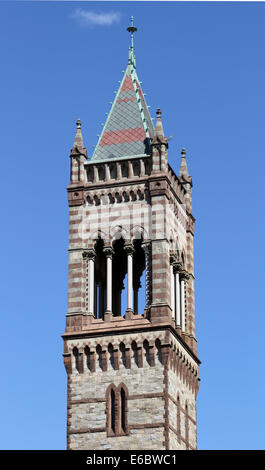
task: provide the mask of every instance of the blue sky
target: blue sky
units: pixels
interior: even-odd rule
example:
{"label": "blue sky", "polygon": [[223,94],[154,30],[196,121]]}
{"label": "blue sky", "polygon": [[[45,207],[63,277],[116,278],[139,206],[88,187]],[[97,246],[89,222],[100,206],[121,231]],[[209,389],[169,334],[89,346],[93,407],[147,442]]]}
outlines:
{"label": "blue sky", "polygon": [[165,134],[173,135],[169,150],[169,163],[178,172],[181,147],[186,147],[189,168],[193,178],[193,207],[196,220],[195,255],[197,335],[199,356],[201,360],[201,386],[198,397],[198,449],[264,449],[264,315],[264,239],[265,223],[264,219],[265,35],[265,4],[261,2],[30,2],[0,1],[0,8],[0,96],[2,226],[1,235],[1,354],[2,384],[0,392],[1,412],[0,449],[64,449],[66,445],[66,375],[62,361],[63,344],[60,336],[64,330],[67,305],[67,230],[68,214],[66,189],[69,179],[69,152],[73,143],[76,119],[81,117],[84,140],[91,156],[96,141],[127,62],[129,39],[126,29],[132,14],[138,29],[135,38],[137,69],[153,118],[157,107],[161,107]]}

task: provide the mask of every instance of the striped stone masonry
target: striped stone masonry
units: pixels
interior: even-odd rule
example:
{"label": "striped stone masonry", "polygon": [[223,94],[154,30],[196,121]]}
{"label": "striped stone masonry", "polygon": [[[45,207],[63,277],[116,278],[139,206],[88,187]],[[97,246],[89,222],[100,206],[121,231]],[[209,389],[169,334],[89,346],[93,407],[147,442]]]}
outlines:
{"label": "striped stone masonry", "polygon": [[[198,362],[191,356],[168,329],[161,331],[132,332],[125,334],[110,334],[103,337],[65,338],[65,350],[64,357],[68,380],[68,414],[67,423],[68,449],[196,449],[197,444],[196,425],[196,397],[198,389]],[[108,393],[111,388],[126,390],[126,427],[124,433],[121,428],[117,435],[110,430]],[[117,408],[117,417],[120,412]]]}
{"label": "striped stone masonry", "polygon": [[[190,228],[192,219],[192,228],[194,221],[193,216],[186,211],[185,198],[186,191],[178,180],[172,169],[168,165],[167,172],[160,170],[154,174],[152,170],[152,161],[146,156],[142,160],[142,177],[140,173],[141,159],[124,160],[127,165],[132,164],[132,174],[131,178],[122,177],[122,172],[117,171],[117,166],[123,162],[114,162],[116,171],[121,176],[120,180],[105,179],[101,181],[99,172],[98,180],[84,184],[77,189],[76,184],[72,191],[71,184],[68,189],[69,195],[69,300],[68,315],[83,315],[87,313],[88,297],[88,272],[87,265],[83,258],[83,253],[88,247],[92,248],[99,235],[106,245],[111,245],[118,231],[127,242],[133,243],[135,233],[140,232],[144,242],[149,241],[151,245],[151,269],[147,280],[149,291],[148,297],[152,297],[152,301],[142,313],[144,317],[154,322],[167,320],[171,321],[172,316],[170,298],[171,285],[170,272],[170,254],[175,253],[185,253],[186,268],[191,276],[185,285],[186,299],[186,327],[185,336],[190,347],[196,349],[194,313],[193,233]],[[77,328],[77,323],[84,325],[93,322],[82,319],[73,319],[69,322]],[[135,177],[135,166],[137,162],[139,173],[138,178]],[[113,165],[113,162],[107,162],[107,166]],[[109,168],[108,176],[113,175]],[[80,205],[80,193],[83,197]],[[91,174],[95,174],[94,169]]]}
{"label": "striped stone masonry", "polygon": [[[167,450],[172,449],[192,450],[197,448],[196,398],[199,386],[199,363],[195,330],[194,276],[193,240],[195,220],[192,213],[192,180],[187,169],[186,150],[182,150],[180,169],[178,176],[168,163],[168,140],[164,134],[160,109],[157,110],[157,120],[154,128],[136,72],[132,50],[130,50],[129,63],[92,157],[88,159],[81,132],[81,121],[78,119],[74,145],[70,154],[71,167],[68,191],[69,215],[69,247],[68,302],[64,340],[64,362],[67,374],[67,448],[84,450],[113,449]],[[144,306],[139,302],[141,285],[145,285]],[[126,307],[122,293],[126,288]]]}

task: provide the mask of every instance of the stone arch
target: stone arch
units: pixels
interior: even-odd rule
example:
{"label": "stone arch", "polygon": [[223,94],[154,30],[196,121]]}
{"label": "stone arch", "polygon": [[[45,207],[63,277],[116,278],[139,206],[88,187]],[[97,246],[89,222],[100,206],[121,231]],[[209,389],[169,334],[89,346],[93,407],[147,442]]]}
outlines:
{"label": "stone arch", "polygon": [[128,194],[126,190],[125,189],[122,193],[123,201],[125,202],[129,202],[129,198]]}
{"label": "stone arch", "polygon": [[107,436],[113,436],[116,434],[117,422],[117,407],[115,402],[116,394],[115,395],[116,390],[116,386],[112,383],[107,387],[106,392],[106,421]]}
{"label": "stone arch", "polygon": [[142,241],[146,241],[148,238],[146,230],[143,226],[139,225],[134,225],[131,230],[130,233],[130,237],[132,242],[137,239],[141,239]]}
{"label": "stone arch", "polygon": [[91,371],[91,352],[89,346],[86,345],[84,349],[85,358],[85,362],[86,368],[88,371]]}
{"label": "stone arch", "polygon": [[92,195],[87,195],[86,197],[86,201],[89,206],[93,205],[94,201],[92,197],[90,196]]}
{"label": "stone arch", "polygon": [[72,350],[72,352],[74,360],[74,368],[76,372],[80,373],[80,368],[79,353],[78,349],[75,345]]}
{"label": "stone arch", "polygon": [[156,356],[158,360],[161,364],[163,363],[162,358],[162,353],[161,342],[159,338],[158,337],[155,341],[156,352]]}
{"label": "stone arch", "polygon": [[121,311],[122,305],[122,292],[125,287],[124,282],[127,271],[127,260],[126,253],[124,249],[125,245],[125,239],[122,232],[123,232],[121,227],[119,227],[119,231],[114,233],[112,240],[113,255],[112,256],[112,270],[115,274],[112,279],[112,308],[113,316],[120,316],[123,312]]}
{"label": "stone arch", "polygon": [[126,366],[126,350],[125,345],[122,341],[119,346],[120,355],[121,363],[125,368]]}
{"label": "stone arch", "polygon": [[109,363],[112,369],[115,369],[114,358],[114,349],[112,343],[109,343],[108,345],[108,349]]}
{"label": "stone arch", "polygon": [[145,358],[147,364],[150,365],[150,356],[149,343],[147,339],[146,338],[143,342],[143,350]]}
{"label": "stone arch", "polygon": [[141,201],[144,200],[144,193],[139,187],[137,190],[137,199]]}
{"label": "stone arch", "polygon": [[94,204],[95,206],[99,206],[100,204],[100,196],[98,194],[94,194],[93,198],[94,200]]}
{"label": "stone arch", "polygon": [[182,249],[180,256],[182,265],[185,270],[186,267],[186,255],[184,249]]}
{"label": "stone arch", "polygon": [[115,202],[117,203],[121,203],[122,201],[122,196],[120,192],[116,191],[115,194]]}
{"label": "stone arch", "polygon": [[99,343],[96,347],[96,355],[97,365],[97,369],[99,369],[103,370],[102,359],[102,348],[100,344]]}
{"label": "stone arch", "polygon": [[116,225],[112,227],[111,227],[110,231],[111,239],[111,243],[113,246],[113,242],[118,239],[122,238],[126,241],[128,237],[128,233],[126,229],[121,225]]}
{"label": "stone arch", "polygon": [[127,386],[123,383],[120,383],[115,392],[117,404],[118,404],[118,418],[119,422],[118,429],[119,434],[127,434],[128,432],[128,390]]}
{"label": "stone arch", "polygon": [[136,197],[135,190],[130,190],[129,194],[130,198],[130,201],[136,201]]}
{"label": "stone arch", "polygon": [[132,358],[132,363],[134,363],[138,368],[138,353],[137,344],[135,340],[133,340],[131,344]]}
{"label": "stone arch", "polygon": [[115,198],[111,192],[109,194],[108,192],[109,204],[114,204],[115,200]]}
{"label": "stone arch", "polygon": [[98,229],[90,233],[89,237],[90,238],[88,239],[92,241],[94,248],[96,244],[98,239],[101,239],[105,242],[108,238],[108,236],[106,232],[101,229]]}

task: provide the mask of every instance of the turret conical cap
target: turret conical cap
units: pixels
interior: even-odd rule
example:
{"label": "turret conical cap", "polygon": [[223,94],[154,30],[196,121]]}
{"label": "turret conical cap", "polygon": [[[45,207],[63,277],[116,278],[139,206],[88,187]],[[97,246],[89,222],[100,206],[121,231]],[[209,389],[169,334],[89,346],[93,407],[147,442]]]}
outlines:
{"label": "turret conical cap", "polygon": [[87,151],[84,145],[83,140],[81,128],[81,124],[82,124],[80,119],[78,119],[76,123],[77,128],[76,129],[76,133],[74,142],[73,147],[71,151],[71,155],[81,154],[87,156]]}

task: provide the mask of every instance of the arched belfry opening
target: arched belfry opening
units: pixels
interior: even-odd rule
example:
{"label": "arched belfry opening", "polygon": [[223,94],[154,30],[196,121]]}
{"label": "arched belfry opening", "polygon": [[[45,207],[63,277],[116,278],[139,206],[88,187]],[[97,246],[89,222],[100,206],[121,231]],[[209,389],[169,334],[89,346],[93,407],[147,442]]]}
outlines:
{"label": "arched belfry opening", "polygon": [[143,243],[143,237],[141,233],[137,233],[129,244],[125,240],[119,233],[114,239],[112,243],[106,245],[101,237],[96,240],[94,246],[94,256],[91,271],[89,271],[89,279],[91,274],[93,279],[91,288],[94,293],[93,307],[93,315],[95,319],[106,320],[106,314],[110,314],[114,317],[120,316],[124,316],[126,312],[130,312],[134,314],[143,314],[146,305],[146,285],[145,281],[146,261],[146,255]]}
{"label": "arched belfry opening", "polygon": [[133,244],[134,249],[133,256],[133,308],[134,314],[143,313],[142,309],[142,305],[146,306],[145,305],[145,253],[142,245],[143,243],[143,239],[141,235],[137,233],[137,237],[134,239]]}
{"label": "arched belfry opening", "polygon": [[125,243],[124,239],[121,237],[114,239],[113,244],[112,272],[112,310],[113,316],[119,316],[125,313],[121,309],[122,302],[121,301],[122,296],[122,292],[125,288],[124,281],[127,271],[127,264],[126,253],[124,249]]}
{"label": "arched belfry opening", "polygon": [[106,307],[106,256],[103,249],[104,247],[104,241],[102,238],[98,238],[95,243],[95,265],[94,288],[94,318],[103,318]]}

